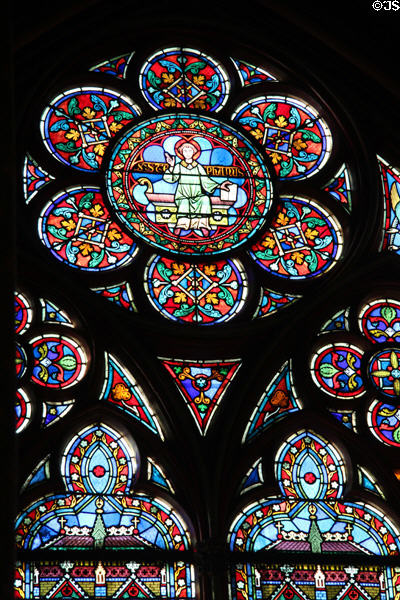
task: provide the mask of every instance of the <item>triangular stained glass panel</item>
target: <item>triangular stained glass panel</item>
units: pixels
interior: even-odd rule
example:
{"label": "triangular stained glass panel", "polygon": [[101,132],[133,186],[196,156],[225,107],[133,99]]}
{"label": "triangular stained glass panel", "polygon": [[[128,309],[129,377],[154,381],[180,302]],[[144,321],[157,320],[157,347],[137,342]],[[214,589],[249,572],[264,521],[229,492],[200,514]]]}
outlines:
{"label": "triangular stained glass panel", "polygon": [[297,586],[295,586],[291,583],[285,582],[282,587],[274,597],[274,600],[304,600],[308,597],[304,594],[304,596],[297,588]]}
{"label": "triangular stained glass panel", "polygon": [[275,77],[264,69],[260,67],[257,67],[245,61],[232,58],[232,60],[238,72],[242,85],[245,87],[266,81],[278,81]]}
{"label": "triangular stained glass panel", "polygon": [[326,191],[334,198],[342,204],[346,210],[351,211],[352,204],[351,187],[351,182],[350,173],[348,167],[344,164],[339,170],[336,174],[327,184],[323,190]]}
{"label": "triangular stained glass panel", "polygon": [[345,591],[341,592],[337,598],[337,600],[371,600],[371,596],[361,589],[361,587],[353,582],[348,585]]}
{"label": "triangular stained glass panel", "polygon": [[262,460],[260,457],[252,466],[250,470],[246,474],[242,481],[241,488],[240,492],[241,494],[257,486],[262,484],[264,480],[262,472]]}
{"label": "triangular stained glass panel", "polygon": [[256,311],[253,318],[259,318],[268,316],[276,312],[281,309],[286,307],[293,303],[296,300],[302,296],[297,296],[276,292],[270,289],[262,288],[261,293],[261,297]]}
{"label": "triangular stained glass panel", "polygon": [[136,382],[134,378],[124,366],[118,362],[116,358],[105,352],[105,369],[106,375],[104,384],[100,399],[112,403],[147,427],[155,434],[164,439],[157,418],[151,409],[143,391]]}
{"label": "triangular stained glass panel", "polygon": [[355,411],[347,410],[336,411],[330,410],[329,412],[341,423],[346,427],[352,431],[356,431],[355,416]]}
{"label": "triangular stained glass panel", "polygon": [[324,333],[338,331],[349,331],[349,314],[350,308],[346,308],[339,311],[332,316],[329,320],[325,322],[321,329],[319,333]]}
{"label": "triangular stained glass panel", "polygon": [[65,402],[61,404],[52,402],[43,402],[42,419],[42,427],[46,427],[53,424],[58,420],[66,415],[70,411],[74,404],[75,400],[71,400]]}
{"label": "triangular stained glass panel", "polygon": [[380,496],[385,498],[383,493],[372,474],[366,469],[364,467],[358,466],[357,470],[358,472],[359,483],[363,488]]}
{"label": "triangular stained glass panel", "polygon": [[137,312],[130,286],[126,281],[121,283],[105,287],[93,288],[91,290],[99,294],[110,301],[123,308],[132,312]]}
{"label": "triangular stained glass panel", "polygon": [[41,460],[28,477],[25,482],[20,491],[26,490],[25,489],[34,485],[40,483],[45,480],[50,478],[50,465],[49,460],[50,454]]}
{"label": "triangular stained glass panel", "polygon": [[135,576],[126,583],[127,584],[122,585],[120,589],[112,598],[124,600],[130,598],[146,599],[147,598],[155,598],[155,596],[152,592],[147,586],[145,582],[141,581]]}
{"label": "triangular stained glass panel", "polygon": [[271,381],[256,407],[251,417],[244,434],[243,439],[243,443],[249,441],[259,434],[273,422],[279,420],[291,412],[299,411],[302,407],[302,402],[298,399],[293,386],[290,363],[288,360],[281,368]]}
{"label": "triangular stained glass panel", "polygon": [[90,71],[99,72],[105,73],[120,79],[125,79],[129,63],[134,53],[132,52],[115,57],[100,63],[94,66],[89,69]]}
{"label": "triangular stained glass panel", "polygon": [[57,306],[54,302],[50,302],[49,300],[40,298],[40,302],[42,307],[42,318],[43,322],[55,324],[60,324],[70,326],[74,325],[71,320],[66,313]]}
{"label": "triangular stained glass panel", "polygon": [[241,363],[240,359],[233,359],[229,361],[194,361],[161,359],[163,364],[176,383],[189,408],[202,435],[206,434],[209,425],[219,403],[229,384],[239,368]]}
{"label": "triangular stained glass panel", "polygon": [[26,203],[28,204],[41,188],[48,183],[54,178],[38,165],[38,164],[28,153],[25,157],[23,172],[23,192]]}
{"label": "triangular stained glass panel", "polygon": [[163,472],[163,470],[150,458],[148,458],[148,479],[154,483],[169,491],[170,492],[174,493],[173,489],[169,481]]}
{"label": "triangular stained glass panel", "polygon": [[47,598],[52,600],[56,600],[68,598],[75,600],[76,599],[87,599],[90,597],[81,589],[78,583],[69,578],[63,580],[58,584],[47,594]]}

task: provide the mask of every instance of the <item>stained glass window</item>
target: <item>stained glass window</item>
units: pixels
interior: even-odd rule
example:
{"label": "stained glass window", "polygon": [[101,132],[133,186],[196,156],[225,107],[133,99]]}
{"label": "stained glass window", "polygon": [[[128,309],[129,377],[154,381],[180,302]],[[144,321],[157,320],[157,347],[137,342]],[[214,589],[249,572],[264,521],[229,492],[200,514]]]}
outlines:
{"label": "stained glass window", "polygon": [[[382,99],[354,105],[340,76],[324,82],[323,68],[315,78],[281,47],[300,37],[293,28],[268,27],[256,41],[245,43],[237,36],[187,35],[189,8],[182,31],[167,25],[176,8],[164,15],[162,35],[153,21],[135,16],[119,40],[87,19],[80,26],[86,41],[54,50],[53,64],[22,104],[17,197],[19,269],[14,295],[16,394],[14,401],[19,465],[17,476],[15,598],[37,600],[68,598],[190,598],[200,600],[395,600],[400,592],[400,454],[400,293],[395,280],[400,243],[400,166],[398,155],[369,134]],[[273,38],[268,53],[261,41]]]}

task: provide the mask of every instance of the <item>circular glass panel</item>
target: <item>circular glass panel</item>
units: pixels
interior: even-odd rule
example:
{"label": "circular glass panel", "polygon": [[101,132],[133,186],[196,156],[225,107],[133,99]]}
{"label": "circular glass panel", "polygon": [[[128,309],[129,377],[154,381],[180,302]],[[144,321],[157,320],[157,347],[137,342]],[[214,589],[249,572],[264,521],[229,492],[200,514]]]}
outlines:
{"label": "circular glass panel", "polygon": [[87,365],[87,361],[83,349],[74,341],[67,337],[55,335],[47,335],[35,339],[30,342],[32,346],[34,363],[31,379],[36,383],[51,388],[63,388],[68,387],[78,382],[85,374]]}
{"label": "circular glass panel", "polygon": [[107,188],[110,200],[121,220],[137,235],[152,245],[165,251],[198,255],[221,253],[240,245],[250,238],[263,225],[272,201],[272,188],[270,178],[261,155],[242,135],[229,126],[207,117],[182,114],[160,116],[144,122],[128,131],[117,144],[113,150],[107,177]]}
{"label": "circular glass panel", "polygon": [[317,385],[328,394],[342,398],[353,398],[361,395],[365,390],[361,374],[361,363],[363,352],[359,349],[351,345],[339,344],[332,344],[319,349],[313,357],[311,364],[311,373],[314,380]]}
{"label": "circular glass panel", "polygon": [[376,389],[386,396],[400,398],[400,350],[397,348],[387,348],[374,354],[370,360],[369,367],[369,373],[372,383]]}

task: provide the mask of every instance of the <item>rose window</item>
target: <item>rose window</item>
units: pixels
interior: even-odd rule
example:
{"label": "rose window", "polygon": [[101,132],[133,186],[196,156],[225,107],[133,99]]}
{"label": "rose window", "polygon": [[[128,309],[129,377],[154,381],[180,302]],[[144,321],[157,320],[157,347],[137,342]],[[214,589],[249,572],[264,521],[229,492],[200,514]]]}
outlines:
{"label": "rose window", "polygon": [[[347,162],[352,157],[332,155],[339,144],[339,128],[333,137],[335,118],[327,109],[296,94],[285,94],[276,75],[237,59],[221,61],[199,49],[174,47],[156,50],[142,63],[133,53],[93,67],[92,72],[108,76],[109,85],[82,85],[57,92],[42,113],[40,133],[48,154],[48,171],[27,154],[24,169],[25,197],[32,210],[39,207],[38,234],[51,256],[65,265],[73,279],[73,272],[101,273],[106,286],[90,288],[130,310],[183,323],[202,325],[224,323],[230,320],[264,316],[301,297],[313,279],[328,275],[345,255],[351,232],[351,175]],[[143,97],[120,91],[118,79],[138,84]],[[139,254],[147,259],[142,269],[142,289],[133,289]],[[248,280],[257,276],[263,284],[249,303],[247,291]],[[275,92],[252,96],[252,88],[266,85]],[[247,100],[237,102],[238,89],[247,89]],[[58,183],[69,171],[70,186],[62,187]],[[156,260],[151,253],[152,248],[161,254]],[[301,183],[309,182],[306,195]]]}

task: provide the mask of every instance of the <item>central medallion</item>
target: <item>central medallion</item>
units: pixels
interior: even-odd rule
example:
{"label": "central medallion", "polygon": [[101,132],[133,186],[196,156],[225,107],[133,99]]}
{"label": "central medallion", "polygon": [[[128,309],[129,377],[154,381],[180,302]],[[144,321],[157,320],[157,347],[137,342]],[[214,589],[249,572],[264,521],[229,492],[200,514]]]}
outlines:
{"label": "central medallion", "polygon": [[176,113],[160,116],[137,125],[124,134],[113,150],[107,176],[107,192],[117,214],[133,233],[159,249],[173,253],[185,253],[196,256],[212,255],[225,252],[246,242],[263,226],[272,202],[272,187],[270,177],[262,156],[243,135],[231,127],[208,117]]}

